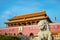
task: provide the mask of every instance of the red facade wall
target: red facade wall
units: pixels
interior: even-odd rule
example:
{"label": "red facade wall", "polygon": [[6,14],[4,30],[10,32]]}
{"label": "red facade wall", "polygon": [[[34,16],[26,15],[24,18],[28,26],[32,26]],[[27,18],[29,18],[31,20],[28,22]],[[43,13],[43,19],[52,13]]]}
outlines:
{"label": "red facade wall", "polygon": [[[30,35],[30,33],[34,33],[32,34],[37,35],[38,32],[40,31],[38,27],[36,26],[38,25],[32,25],[28,26],[22,26],[21,25],[22,29],[20,27],[16,27],[4,28],[0,29],[0,34],[8,33],[7,34],[9,33],[13,34],[17,34],[21,32],[22,33],[25,35]],[[60,23],[51,23],[50,26],[50,31],[53,32],[60,32]]]}
{"label": "red facade wall", "polygon": [[0,34],[5,34],[3,33],[11,34],[15,34],[13,33],[18,34],[18,32],[19,28],[3,28],[1,29],[0,30]]}

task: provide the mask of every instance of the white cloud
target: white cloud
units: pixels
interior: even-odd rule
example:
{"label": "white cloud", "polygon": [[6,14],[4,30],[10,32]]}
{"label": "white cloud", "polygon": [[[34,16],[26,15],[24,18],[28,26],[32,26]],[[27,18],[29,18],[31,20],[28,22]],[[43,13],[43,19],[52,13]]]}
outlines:
{"label": "white cloud", "polygon": [[9,17],[12,13],[12,11],[4,11],[2,15],[1,14],[1,18],[4,18],[5,19]]}
{"label": "white cloud", "polygon": [[4,14],[8,14],[8,15],[12,13],[11,11],[5,11]]}
{"label": "white cloud", "polygon": [[1,17],[3,18],[6,17],[2,15]]}
{"label": "white cloud", "polygon": [[2,15],[1,18],[4,19],[8,19],[9,17],[9,15]]}
{"label": "white cloud", "polygon": [[54,4],[59,3],[59,0],[46,0],[45,2]]}
{"label": "white cloud", "polygon": [[36,6],[43,6],[45,4],[42,2],[36,2],[31,5],[31,6],[35,7]]}
{"label": "white cloud", "polygon": [[15,1],[14,4],[28,4],[30,2],[25,1],[17,0],[19,1]]}

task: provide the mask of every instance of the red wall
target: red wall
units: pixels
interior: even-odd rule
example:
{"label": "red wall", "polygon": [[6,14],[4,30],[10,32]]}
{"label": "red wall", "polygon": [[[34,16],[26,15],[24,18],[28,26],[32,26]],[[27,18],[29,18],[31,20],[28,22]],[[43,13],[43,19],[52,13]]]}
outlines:
{"label": "red wall", "polygon": [[9,33],[15,34],[13,33],[18,34],[18,32],[19,28],[3,28],[1,29],[0,30],[0,34]]}
{"label": "red wall", "polygon": [[[30,35],[30,33],[34,33],[32,34],[37,35],[38,31],[39,33],[39,27],[38,29],[37,25],[32,25],[28,26],[20,26],[24,28],[22,28],[22,33],[25,35]],[[9,33],[15,34],[13,33],[17,34],[20,33],[19,27],[11,27],[9,28],[1,28],[0,30],[0,34]],[[51,23],[50,26],[50,31],[53,32],[60,32],[60,23]]]}

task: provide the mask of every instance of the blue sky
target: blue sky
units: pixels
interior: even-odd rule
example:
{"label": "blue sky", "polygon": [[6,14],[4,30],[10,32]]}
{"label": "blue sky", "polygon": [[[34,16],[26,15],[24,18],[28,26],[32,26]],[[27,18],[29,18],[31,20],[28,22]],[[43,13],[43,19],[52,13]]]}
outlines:
{"label": "blue sky", "polygon": [[28,13],[37,12],[44,10],[46,11],[46,13],[54,23],[55,20],[54,19],[55,15],[56,17],[56,22],[60,22],[60,0],[0,0],[0,28],[6,27],[7,26],[3,23],[6,22],[7,22],[9,18],[12,18],[17,15],[28,14]]}

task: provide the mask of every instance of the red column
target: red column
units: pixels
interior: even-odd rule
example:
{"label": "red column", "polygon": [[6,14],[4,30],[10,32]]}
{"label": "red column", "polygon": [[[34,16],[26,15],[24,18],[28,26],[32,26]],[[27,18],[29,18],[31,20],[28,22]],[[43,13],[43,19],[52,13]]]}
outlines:
{"label": "red column", "polygon": [[16,26],[14,24],[13,22],[13,26]]}
{"label": "red column", "polygon": [[14,23],[14,26],[18,26],[18,23]]}
{"label": "red column", "polygon": [[12,24],[8,24],[8,27],[12,26],[10,25]]}
{"label": "red column", "polygon": [[14,23],[14,26],[16,26],[16,23]]}
{"label": "red column", "polygon": [[28,22],[26,22],[26,25],[28,25]]}
{"label": "red column", "polygon": [[37,24],[37,21],[35,21],[35,24]]}
{"label": "red column", "polygon": [[21,24],[20,22],[21,26],[23,26],[22,22]]}
{"label": "red column", "polygon": [[18,26],[18,23],[16,23],[16,26]]}
{"label": "red column", "polygon": [[21,26],[21,23],[18,23],[19,26]]}
{"label": "red column", "polygon": [[30,21],[31,26],[32,25],[32,21]]}
{"label": "red column", "polygon": [[12,27],[13,26],[11,22],[10,27]]}

